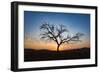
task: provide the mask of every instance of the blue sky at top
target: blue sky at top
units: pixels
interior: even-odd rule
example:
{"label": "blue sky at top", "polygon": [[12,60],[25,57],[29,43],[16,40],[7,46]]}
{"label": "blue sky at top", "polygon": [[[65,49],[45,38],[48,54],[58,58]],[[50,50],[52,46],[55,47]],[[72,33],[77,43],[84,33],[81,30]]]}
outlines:
{"label": "blue sky at top", "polygon": [[78,32],[82,32],[82,33],[86,34],[87,37],[91,36],[90,35],[90,15],[89,14],[85,14],[73,13],[65,13],[51,12],[43,12],[29,11],[24,11],[24,32],[27,33],[28,33],[37,37],[41,33],[40,30],[40,26],[41,26],[43,22],[47,22],[51,24],[58,25],[56,24],[61,24],[65,25],[72,35],[73,34],[74,34]]}

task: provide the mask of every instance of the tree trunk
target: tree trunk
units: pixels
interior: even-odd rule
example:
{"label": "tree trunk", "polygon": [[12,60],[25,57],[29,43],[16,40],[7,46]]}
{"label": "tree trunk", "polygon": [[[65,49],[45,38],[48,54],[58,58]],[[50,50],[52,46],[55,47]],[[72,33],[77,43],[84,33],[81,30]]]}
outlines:
{"label": "tree trunk", "polygon": [[58,43],[57,48],[57,52],[59,52],[59,49],[60,45]]}

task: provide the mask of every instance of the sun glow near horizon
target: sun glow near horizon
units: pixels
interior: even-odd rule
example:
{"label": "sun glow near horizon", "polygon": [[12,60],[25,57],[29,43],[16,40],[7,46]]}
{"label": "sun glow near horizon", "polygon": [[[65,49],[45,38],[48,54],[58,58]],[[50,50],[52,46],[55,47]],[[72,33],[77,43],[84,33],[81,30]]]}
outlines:
{"label": "sun glow near horizon", "polygon": [[[25,41],[24,46],[25,50],[26,49],[30,48],[28,49],[40,50],[44,50],[42,49],[47,50],[51,50],[56,51],[57,49],[57,44],[53,41],[49,41],[48,39],[48,41],[34,38],[31,39],[27,37],[27,39],[26,37],[24,43]],[[90,44],[88,40],[87,42],[82,41],[84,42],[79,43],[81,42],[76,42],[78,43],[75,42],[67,44],[67,43],[62,44],[59,48],[59,50],[65,50],[78,49],[86,47],[86,48],[90,48]]]}

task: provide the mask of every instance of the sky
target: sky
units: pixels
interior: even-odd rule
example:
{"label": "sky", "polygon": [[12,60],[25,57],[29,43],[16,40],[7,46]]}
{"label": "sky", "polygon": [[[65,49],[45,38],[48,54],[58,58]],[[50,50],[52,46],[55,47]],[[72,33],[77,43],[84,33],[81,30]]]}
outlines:
{"label": "sky", "polygon": [[45,22],[56,25],[57,27],[60,23],[62,26],[62,24],[66,26],[66,27],[69,31],[70,35],[74,35],[75,33],[80,32],[84,34],[85,35],[81,38],[82,42],[80,42],[73,44],[64,44],[60,46],[60,50],[66,50],[79,48],[86,47],[90,47],[90,14],[86,14],[72,13],[66,13],[50,12],[41,12],[37,11],[39,12],[33,11],[24,11],[24,46],[25,48],[29,48],[38,50],[41,49],[56,50],[57,45],[56,44],[55,42],[51,41],[45,41],[40,39],[41,29],[40,31],[40,26]]}

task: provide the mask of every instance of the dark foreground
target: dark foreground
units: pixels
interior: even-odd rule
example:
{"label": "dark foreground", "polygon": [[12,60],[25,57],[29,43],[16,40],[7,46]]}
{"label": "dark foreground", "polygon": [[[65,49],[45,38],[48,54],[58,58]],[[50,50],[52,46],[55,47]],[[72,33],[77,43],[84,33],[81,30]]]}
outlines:
{"label": "dark foreground", "polygon": [[80,48],[82,49],[70,50],[57,52],[55,51],[41,50],[25,49],[24,50],[24,60],[25,62],[32,61],[40,61],[53,60],[62,60],[75,59],[85,59],[90,58],[90,48]]}

